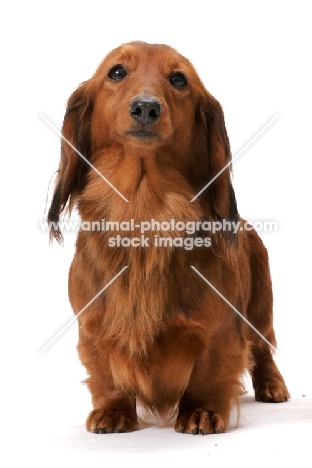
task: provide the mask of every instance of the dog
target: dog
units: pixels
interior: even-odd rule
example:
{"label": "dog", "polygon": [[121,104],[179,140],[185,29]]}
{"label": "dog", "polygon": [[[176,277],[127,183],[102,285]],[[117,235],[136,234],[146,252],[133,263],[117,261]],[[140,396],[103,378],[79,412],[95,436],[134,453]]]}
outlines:
{"label": "dog", "polygon": [[254,229],[222,230],[207,233],[206,225],[245,222],[239,217],[230,171],[231,153],[222,109],[219,103],[205,88],[191,63],[170,46],[134,41],[120,46],[108,54],[91,78],[80,85],[69,98],[62,129],[63,137],[60,162],[48,219],[55,224],[49,235],[62,242],[62,233],[56,224],[62,213],[76,206],[84,226],[97,222],[105,229],[80,229],[69,274],[69,298],[79,324],[78,354],[89,375],[86,381],[92,396],[93,408],[86,421],[86,430],[96,433],[128,432],[138,428],[137,404],[163,418],[175,415],[175,431],[200,435],[226,432],[232,407],[241,393],[243,375],[247,368],[251,374],[256,400],[267,402],[284,402],[291,396],[271,354],[276,342],[273,328],[272,291],[267,251]]}

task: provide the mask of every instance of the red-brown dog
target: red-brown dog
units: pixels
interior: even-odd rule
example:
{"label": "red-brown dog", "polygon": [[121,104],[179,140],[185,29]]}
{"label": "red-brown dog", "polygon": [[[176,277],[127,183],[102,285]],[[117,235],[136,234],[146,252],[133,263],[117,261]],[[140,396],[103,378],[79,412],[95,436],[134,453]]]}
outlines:
{"label": "red-brown dog", "polygon": [[[231,161],[230,148],[221,107],[203,85],[189,61],[168,46],[135,42],[116,48],[106,57],[92,78],[82,84],[70,97],[63,125],[63,135],[93,166],[88,165],[67,142],[63,142],[61,158],[49,219],[56,223],[65,208],[77,206],[82,222],[112,221],[117,231],[80,229],[69,277],[69,294],[74,313],[78,313],[127,265],[125,270],[79,316],[79,355],[89,374],[88,383],[94,407],[87,420],[87,430],[97,433],[133,431],[137,426],[136,401],[153,412],[165,417],[172,408],[177,408],[176,431],[197,434],[221,433],[227,429],[231,407],[241,390],[240,378],[247,367],[251,372],[257,401],[281,402],[290,398],[287,388],[272,358],[270,347],[260,334],[274,346],[275,338],[272,323],[272,294],[267,252],[255,231],[219,232],[208,237],[202,223],[240,222],[228,167],[194,201],[190,200]],[[154,231],[148,232],[148,241],[142,238],[141,226],[154,219]],[[258,334],[225,302],[224,297],[258,330]],[[212,289],[191,266],[195,267],[217,290]],[[94,167],[117,189],[119,194],[99,176]],[[195,231],[181,231],[181,226],[195,225]],[[51,234],[61,241],[60,230],[55,227]]]}

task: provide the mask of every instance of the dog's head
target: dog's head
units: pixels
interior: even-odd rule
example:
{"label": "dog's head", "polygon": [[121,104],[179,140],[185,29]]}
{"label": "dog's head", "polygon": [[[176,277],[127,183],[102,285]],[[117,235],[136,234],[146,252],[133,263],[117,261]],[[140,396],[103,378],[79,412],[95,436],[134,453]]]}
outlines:
{"label": "dog's head", "polygon": [[[213,179],[216,178],[200,197],[209,201],[212,213],[217,217],[233,220],[237,218],[237,211],[234,193],[231,183],[230,170],[226,165],[231,161],[230,147],[224,121],[223,111],[218,101],[205,89],[194,68],[188,60],[169,46],[138,42],[123,45],[109,53],[91,79],[81,84],[69,99],[62,130],[63,137],[61,157],[54,195],[48,217],[49,221],[56,222],[67,205],[71,208],[79,198],[87,181],[87,173],[91,170],[88,161],[92,164],[94,154],[100,149],[116,146],[122,147],[125,152],[130,152],[135,156],[145,157],[165,155],[181,172],[196,193]],[[60,231],[56,229],[51,233],[58,239],[62,239]]]}

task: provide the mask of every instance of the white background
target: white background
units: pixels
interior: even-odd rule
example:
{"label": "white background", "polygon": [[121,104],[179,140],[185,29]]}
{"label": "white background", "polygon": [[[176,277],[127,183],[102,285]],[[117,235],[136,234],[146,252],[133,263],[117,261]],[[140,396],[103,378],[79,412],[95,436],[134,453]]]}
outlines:
{"label": "white background", "polygon": [[[158,460],[171,460],[182,465],[190,457],[193,463],[247,458],[278,460],[295,458],[305,451],[312,434],[311,323],[311,135],[311,25],[308,1],[179,1],[71,1],[33,2],[13,2],[1,11],[1,224],[2,310],[0,334],[2,382],[1,389],[1,417],[4,445],[10,456],[5,466],[16,466],[16,461],[31,460],[34,465],[89,466],[92,461],[104,464],[110,461],[120,467],[123,461],[137,467]],[[86,376],[76,354],[77,324],[73,324],[40,356],[39,351],[73,316],[67,297],[67,275],[74,248],[75,234],[65,234],[65,247],[49,246],[48,234],[40,230],[50,178],[59,165],[59,138],[38,115],[44,114],[57,128],[61,128],[67,98],[80,83],[91,76],[102,59],[113,48],[132,39],[169,44],[191,60],[208,89],[223,105],[233,156],[272,118],[278,114],[276,121],[234,162],[234,183],[240,214],[250,220],[274,220],[278,222],[278,232],[260,234],[269,251],[275,299],[275,324],[279,352],[276,359],[292,394],[292,400],[284,405],[252,404],[252,391],[243,401],[241,408],[241,426],[222,436],[191,437],[174,434],[172,428],[148,427],[134,434],[98,436],[85,433],[84,422],[91,407],[89,392],[80,382]],[[307,457],[301,466],[310,466]]]}

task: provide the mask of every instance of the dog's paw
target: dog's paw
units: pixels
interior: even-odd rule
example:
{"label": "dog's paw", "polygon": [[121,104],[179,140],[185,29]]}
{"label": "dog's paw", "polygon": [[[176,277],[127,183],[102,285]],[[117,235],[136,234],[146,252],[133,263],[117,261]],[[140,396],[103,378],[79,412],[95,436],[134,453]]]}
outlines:
{"label": "dog's paw", "polygon": [[208,434],[217,434],[225,432],[226,426],[224,418],[220,414],[200,408],[195,410],[182,412],[177,418],[175,426],[175,431],[180,433],[197,434],[205,435]]}
{"label": "dog's paw", "polygon": [[131,412],[122,410],[104,409],[94,409],[89,415],[86,422],[86,427],[88,431],[99,434],[112,433],[117,433],[130,432],[136,429],[137,425],[137,419],[136,415]]}
{"label": "dog's paw", "polygon": [[255,397],[256,401],[269,402],[276,403],[283,402],[287,401],[290,397],[288,390],[283,380],[278,378],[265,382],[264,382],[255,387]]}

